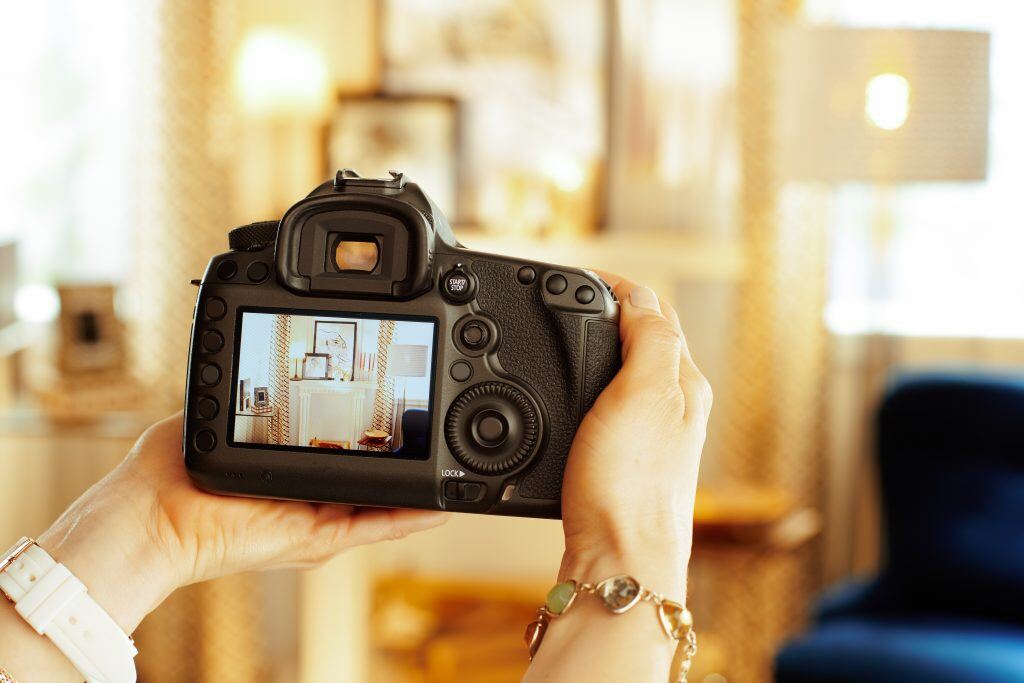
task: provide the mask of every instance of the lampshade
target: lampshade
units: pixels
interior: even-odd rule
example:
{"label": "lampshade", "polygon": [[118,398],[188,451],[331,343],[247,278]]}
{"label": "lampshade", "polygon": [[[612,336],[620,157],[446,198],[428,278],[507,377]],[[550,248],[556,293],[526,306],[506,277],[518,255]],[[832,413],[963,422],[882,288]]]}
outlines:
{"label": "lampshade", "polygon": [[782,178],[792,180],[899,182],[985,179],[987,171],[989,100],[989,33],[946,30],[889,30],[801,27],[781,32],[776,113],[779,169]]}
{"label": "lampshade", "polygon": [[425,377],[427,370],[427,353],[428,347],[424,345],[400,344],[392,344],[389,349],[387,365],[387,375],[398,377]]}

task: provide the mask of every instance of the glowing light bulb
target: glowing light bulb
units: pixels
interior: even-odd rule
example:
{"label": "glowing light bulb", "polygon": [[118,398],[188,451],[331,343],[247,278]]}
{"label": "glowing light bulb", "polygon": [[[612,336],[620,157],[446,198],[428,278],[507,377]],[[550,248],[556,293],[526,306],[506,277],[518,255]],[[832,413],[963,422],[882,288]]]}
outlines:
{"label": "glowing light bulb", "polygon": [[891,73],[884,73],[873,77],[869,81],[866,88],[865,114],[868,120],[875,126],[884,130],[897,130],[905,124],[909,114],[911,89],[908,80],[899,74]]}
{"label": "glowing light bulb", "polygon": [[16,316],[23,321],[34,323],[41,323],[50,321],[55,319],[59,313],[60,307],[59,297],[55,289],[47,284],[23,284],[16,290],[14,303]]}
{"label": "glowing light bulb", "polygon": [[562,154],[551,154],[544,158],[541,163],[542,170],[558,189],[565,192],[572,192],[577,190],[584,184],[584,171],[580,164],[568,155]]}
{"label": "glowing light bulb", "polygon": [[319,111],[327,100],[328,76],[322,55],[309,43],[282,31],[262,28],[253,30],[245,37],[239,52],[234,75],[236,91],[246,110],[252,113],[270,115],[292,115]]}

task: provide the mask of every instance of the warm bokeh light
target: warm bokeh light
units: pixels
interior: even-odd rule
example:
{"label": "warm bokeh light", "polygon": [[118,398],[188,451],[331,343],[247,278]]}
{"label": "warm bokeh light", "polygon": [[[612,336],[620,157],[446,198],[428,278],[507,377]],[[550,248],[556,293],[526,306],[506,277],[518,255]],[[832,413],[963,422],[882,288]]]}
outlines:
{"label": "warm bokeh light", "polygon": [[239,51],[235,72],[235,89],[243,106],[248,113],[271,116],[284,116],[320,112],[325,104],[328,91],[328,78],[324,58],[310,43],[279,30],[263,28],[251,31],[245,38]]}
{"label": "warm bokeh light", "polygon": [[900,128],[905,124],[909,114],[910,96],[911,87],[908,80],[899,74],[891,73],[882,73],[870,79],[866,88],[865,114],[870,122],[877,127],[884,130],[895,130]]}

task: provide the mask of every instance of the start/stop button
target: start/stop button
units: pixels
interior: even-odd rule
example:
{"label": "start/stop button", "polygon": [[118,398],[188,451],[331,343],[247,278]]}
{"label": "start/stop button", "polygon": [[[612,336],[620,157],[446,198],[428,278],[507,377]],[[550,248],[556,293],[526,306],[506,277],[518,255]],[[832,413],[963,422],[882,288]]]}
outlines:
{"label": "start/stop button", "polygon": [[471,299],[475,292],[475,282],[473,277],[461,264],[457,264],[456,266],[444,274],[441,279],[441,290],[443,295],[451,301],[458,303],[463,303]]}

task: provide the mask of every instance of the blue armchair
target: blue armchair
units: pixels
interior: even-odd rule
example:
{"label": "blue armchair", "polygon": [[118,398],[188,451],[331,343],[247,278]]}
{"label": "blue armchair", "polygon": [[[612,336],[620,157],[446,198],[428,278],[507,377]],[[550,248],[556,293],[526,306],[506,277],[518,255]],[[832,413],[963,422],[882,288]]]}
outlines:
{"label": "blue armchair", "polygon": [[1024,381],[973,376],[927,375],[900,380],[888,393],[878,417],[878,459],[886,534],[884,568],[873,581],[841,587],[827,595],[818,605],[813,629],[782,648],[775,661],[775,683],[1024,683]]}

